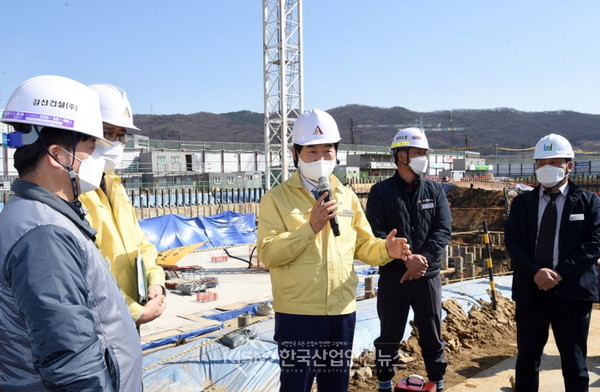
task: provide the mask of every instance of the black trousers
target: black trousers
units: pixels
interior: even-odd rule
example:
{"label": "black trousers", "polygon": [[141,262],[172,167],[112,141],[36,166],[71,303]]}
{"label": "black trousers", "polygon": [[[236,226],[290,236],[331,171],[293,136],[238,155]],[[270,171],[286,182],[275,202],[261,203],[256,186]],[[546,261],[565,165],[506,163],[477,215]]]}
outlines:
{"label": "black trousers", "polygon": [[414,322],[419,334],[419,343],[429,380],[440,381],[445,375],[447,364],[444,353],[445,344],[441,337],[441,278],[439,275],[431,278],[426,278],[400,283],[400,277],[381,276],[378,283],[377,309],[380,322],[380,336],[374,341],[376,360],[377,377],[379,381],[387,381],[392,379],[394,375],[393,365],[397,363],[397,352],[404,334],[410,308],[412,307],[414,314]]}
{"label": "black trousers", "polygon": [[356,319],[356,312],[344,315],[330,316],[317,316],[276,313],[275,318],[275,340],[278,344],[279,362],[281,372],[280,377],[280,392],[309,392],[316,376],[318,392],[347,392],[349,384],[349,371],[352,358],[352,348]]}
{"label": "black trousers", "polygon": [[589,377],[586,363],[587,349],[587,340],[590,326],[592,303],[587,301],[563,300],[557,298],[554,292],[546,292],[538,291],[535,296],[531,305],[526,305],[516,302],[517,342],[518,350],[516,366],[516,392],[537,392],[539,387],[539,372],[542,354],[549,335],[549,329],[551,325],[557,347],[560,353],[562,373],[566,392],[587,392],[589,388]]}

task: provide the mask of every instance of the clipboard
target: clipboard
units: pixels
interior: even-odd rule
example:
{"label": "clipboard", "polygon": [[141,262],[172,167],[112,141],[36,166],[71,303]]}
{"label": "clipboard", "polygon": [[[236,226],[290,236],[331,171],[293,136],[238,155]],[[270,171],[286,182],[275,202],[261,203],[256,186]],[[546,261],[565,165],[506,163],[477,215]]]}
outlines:
{"label": "clipboard", "polygon": [[136,269],[137,291],[137,301],[142,305],[148,302],[148,285],[145,265],[139,249],[136,259]]}

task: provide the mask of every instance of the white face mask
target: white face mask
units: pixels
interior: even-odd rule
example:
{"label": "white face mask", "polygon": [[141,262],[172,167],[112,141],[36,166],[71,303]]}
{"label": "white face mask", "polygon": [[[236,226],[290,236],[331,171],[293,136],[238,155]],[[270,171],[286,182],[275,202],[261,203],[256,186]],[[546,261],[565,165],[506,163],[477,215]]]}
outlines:
{"label": "white face mask", "polygon": [[412,169],[415,174],[419,176],[426,172],[428,165],[428,160],[426,156],[417,156],[419,157],[415,157],[411,158],[408,166]]}
{"label": "white face mask", "polygon": [[565,176],[565,172],[563,168],[550,165],[545,165],[536,170],[536,175],[537,179],[543,186],[547,188],[551,188],[557,185]]}
{"label": "white face mask", "polygon": [[[77,160],[81,162],[78,173],[75,174],[78,178],[79,190],[79,195],[93,190],[99,188],[101,182],[105,164],[104,158],[95,150],[88,158],[82,160],[68,151],[64,150],[66,152]],[[68,172],[68,170],[64,169],[63,170]]]}
{"label": "white face mask", "polygon": [[120,165],[122,161],[124,150],[124,144],[118,141],[110,142],[109,140],[110,145],[104,146],[106,145],[96,144],[95,151],[99,153],[105,160],[106,162],[104,170],[105,173],[113,173],[116,167]]}
{"label": "white face mask", "polygon": [[328,178],[332,174],[334,169],[336,165],[336,160],[320,160],[308,163],[306,163],[299,157],[299,169],[303,176],[307,178],[317,182],[319,178],[324,176]]}

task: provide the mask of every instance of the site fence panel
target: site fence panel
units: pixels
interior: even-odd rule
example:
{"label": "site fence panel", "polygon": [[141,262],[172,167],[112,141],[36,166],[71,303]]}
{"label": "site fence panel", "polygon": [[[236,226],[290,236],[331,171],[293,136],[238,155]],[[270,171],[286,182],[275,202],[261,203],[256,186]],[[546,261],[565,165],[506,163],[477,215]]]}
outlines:
{"label": "site fence panel", "polygon": [[180,207],[200,205],[230,204],[247,203],[259,203],[265,192],[263,188],[241,189],[225,189],[203,190],[193,189],[167,188],[157,189],[140,188],[128,190],[129,199],[135,208],[157,208]]}

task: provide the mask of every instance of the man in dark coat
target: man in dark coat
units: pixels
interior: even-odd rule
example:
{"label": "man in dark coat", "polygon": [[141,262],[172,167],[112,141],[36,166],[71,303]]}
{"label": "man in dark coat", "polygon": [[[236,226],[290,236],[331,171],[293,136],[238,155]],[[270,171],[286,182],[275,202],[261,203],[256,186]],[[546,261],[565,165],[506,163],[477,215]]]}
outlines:
{"label": "man in dark coat", "polygon": [[600,256],[600,199],[592,192],[578,188],[568,177],[574,166],[574,154],[570,142],[560,135],[550,134],[539,140],[534,153],[536,176],[540,185],[533,190],[515,198],[511,206],[510,214],[505,226],[505,242],[511,257],[514,269],[512,297],[516,302],[517,340],[518,350],[515,379],[517,392],[537,392],[539,387],[539,369],[544,346],[551,326],[560,356],[566,392],[583,392],[589,390],[589,377],[586,365],[587,343],[593,301],[598,303],[598,270],[597,261]]}
{"label": "man in dark coat", "polygon": [[408,128],[398,131],[391,146],[397,171],[393,176],[373,186],[369,194],[367,205],[367,217],[375,235],[384,238],[391,228],[398,228],[397,236],[408,238],[413,254],[405,260],[394,260],[381,268],[378,285],[377,308],[380,321],[380,335],[375,341],[376,365],[380,391],[392,391],[394,367],[398,359],[398,351],[405,329],[410,308],[414,310],[414,320],[419,333],[419,342],[429,380],[435,382],[438,391],[442,391],[444,377],[447,365],[444,354],[444,343],[441,337],[441,293],[440,256],[450,240],[452,220],[447,198],[441,184],[422,177],[427,168],[428,140],[420,128]]}

